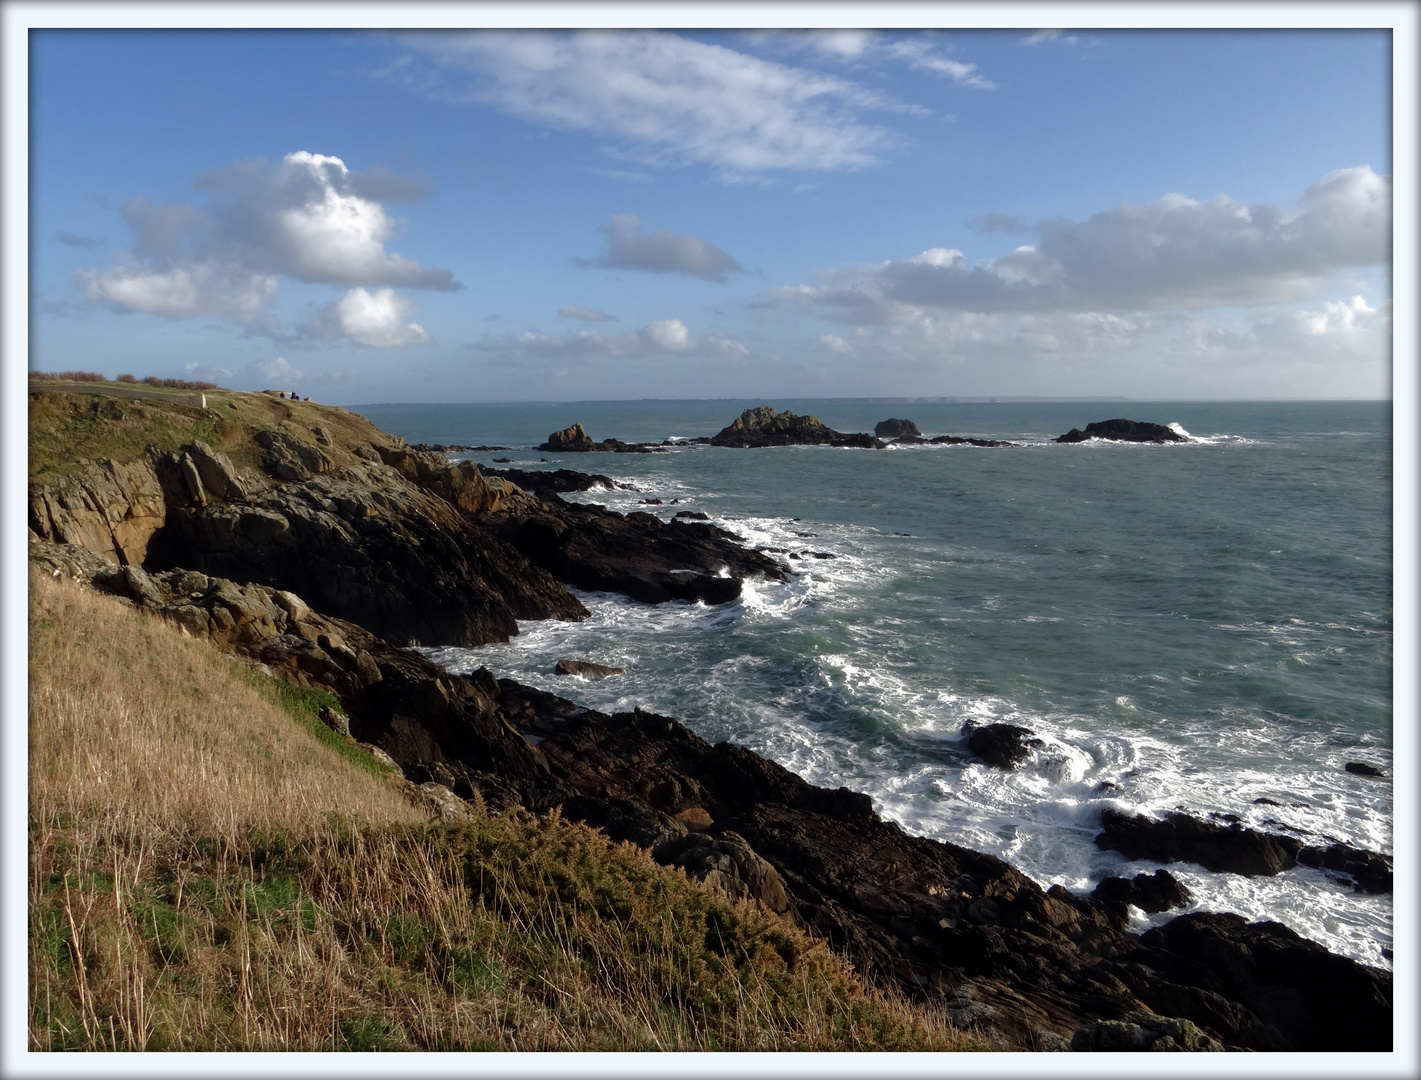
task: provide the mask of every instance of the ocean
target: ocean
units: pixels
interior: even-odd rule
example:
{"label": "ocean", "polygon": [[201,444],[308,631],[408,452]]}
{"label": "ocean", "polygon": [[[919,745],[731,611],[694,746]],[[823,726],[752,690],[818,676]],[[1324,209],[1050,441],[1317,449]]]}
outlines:
{"label": "ocean", "polygon": [[[740,742],[818,784],[869,792],[877,810],[909,831],[999,855],[1040,883],[1087,893],[1101,878],[1156,869],[1094,846],[1102,810],[1235,815],[1251,826],[1392,853],[1392,476],[1390,403],[723,401],[357,406],[375,424],[414,442],[505,445],[513,450],[453,455],[480,463],[603,473],[628,486],[568,496],[622,511],[700,511],[753,546],[777,548],[795,572],[788,583],[750,582],[735,604],[643,606],[613,594],[577,593],[592,614],[584,623],[525,622],[512,642],[473,649],[427,646],[426,653],[455,672],[483,667],[607,712],[639,707],[678,718],[707,740]],[[1280,922],[1337,952],[1390,969],[1392,896],[1358,894],[1323,871],[1300,867],[1269,879],[1210,873],[1191,863],[1168,866],[1195,896],[1190,907],[1147,917],[1133,908],[1136,931],[1191,910],[1222,910]],[[530,448],[577,420],[593,438],[651,441],[713,434],[748,407],[767,403],[813,415],[840,431],[869,431],[886,417],[911,418],[924,433],[1009,439],[1019,447],[920,446],[874,451],[810,446],[739,450],[690,445],[661,454],[550,454]],[[1004,721],[1031,729],[1044,744],[1014,773],[989,768],[967,753],[963,726]],[[1194,439],[1186,444],[1052,443],[1061,432],[1115,416],[1178,425]],[[626,668],[626,675],[595,683],[555,676],[553,666],[564,656]],[[1349,760],[1379,766],[1388,779],[1345,772]]]}

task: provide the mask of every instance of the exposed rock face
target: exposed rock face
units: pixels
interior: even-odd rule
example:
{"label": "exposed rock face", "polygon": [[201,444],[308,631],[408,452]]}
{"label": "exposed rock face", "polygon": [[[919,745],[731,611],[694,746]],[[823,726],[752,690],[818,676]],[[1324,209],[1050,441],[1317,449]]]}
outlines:
{"label": "exposed rock face", "polygon": [[848,435],[829,428],[813,416],[797,416],[790,411],[778,412],[770,405],[745,410],[742,415],[709,440],[712,445],[742,448],[790,445],[822,445],[882,448],[885,444],[872,436],[863,433]]}
{"label": "exposed rock face", "polygon": [[1030,757],[1032,749],[1043,745],[1040,739],[1035,738],[1029,729],[1004,723],[969,727],[968,746],[972,753],[990,765],[1011,771]]}
{"label": "exposed rock face", "polygon": [[921,432],[913,421],[905,419],[890,418],[875,424],[874,435],[881,438],[921,437]]}
{"label": "exposed rock face", "polygon": [[1170,442],[1189,442],[1188,438],[1168,426],[1153,423],[1132,421],[1127,419],[1115,419],[1088,424],[1084,432],[1075,428],[1054,440],[1059,443],[1076,443],[1095,438],[1116,441],[1165,443]]}
{"label": "exposed rock face", "polygon": [[1311,867],[1330,870],[1346,874],[1354,879],[1356,891],[1376,894],[1390,892],[1393,886],[1393,873],[1390,860],[1378,853],[1355,848],[1344,843],[1335,843],[1325,848],[1311,846],[1303,847],[1298,853],[1298,862]]}
{"label": "exposed rock face", "polygon": [[[305,596],[313,606],[398,641],[416,640],[471,645],[504,640],[517,632],[517,619],[585,617],[585,608],[559,584],[494,535],[471,524],[460,514],[456,503],[398,479],[399,475],[374,463],[348,466],[305,481],[274,486],[242,504],[172,507],[165,530],[150,552],[151,568],[185,567],[236,580],[252,581]],[[430,485],[471,506],[497,505],[497,495],[478,477],[440,462],[428,475]]]}
{"label": "exposed rock face", "polygon": [[625,668],[605,666],[590,662],[567,659],[561,659],[557,662],[555,670],[557,674],[565,676],[577,676],[590,679],[598,680],[616,675],[625,674]]}
{"label": "exposed rock face", "polygon": [[30,484],[29,526],[39,537],[59,543],[78,545],[123,565],[140,565],[147,556],[150,541],[166,522],[167,508],[163,489],[151,458],[145,457],[126,464],[110,460],[91,463],[75,476],[65,478],[52,485]]}
{"label": "exposed rock face", "polygon": [[1123,919],[1127,914],[1125,907],[1132,905],[1148,913],[1157,913],[1186,905],[1192,898],[1191,892],[1167,871],[1162,869],[1151,875],[1142,873],[1131,879],[1108,877],[1099,882],[1091,894],[1092,898],[1114,907]]}

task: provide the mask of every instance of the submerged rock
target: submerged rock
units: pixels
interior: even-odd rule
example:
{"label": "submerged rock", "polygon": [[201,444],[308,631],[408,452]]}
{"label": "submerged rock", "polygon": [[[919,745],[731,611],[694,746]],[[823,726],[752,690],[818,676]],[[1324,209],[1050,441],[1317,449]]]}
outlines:
{"label": "submerged rock", "polygon": [[578,676],[591,679],[598,680],[612,676],[625,674],[625,668],[605,666],[590,662],[567,659],[560,659],[557,663],[555,669],[557,674],[565,676]]}

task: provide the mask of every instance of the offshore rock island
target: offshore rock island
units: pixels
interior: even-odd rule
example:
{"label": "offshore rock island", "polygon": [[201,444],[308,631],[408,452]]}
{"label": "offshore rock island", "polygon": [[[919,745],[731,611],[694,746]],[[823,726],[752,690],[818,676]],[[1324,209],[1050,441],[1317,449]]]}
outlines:
{"label": "offshore rock island", "polygon": [[[336,693],[350,737],[389,759],[438,806],[464,801],[584,822],[735,898],[754,900],[828,942],[864,976],[945,1008],[955,1024],[1017,1049],[1157,1048],[1362,1051],[1391,1049],[1391,974],[1331,953],[1280,925],[1222,913],[1190,913],[1140,935],[1129,930],[1128,905],[1161,912],[1188,900],[1167,872],[1105,881],[1089,896],[1041,887],[998,857],[910,834],[876,812],[867,794],[815,786],[744,747],[701,740],[694,723],[639,710],[606,714],[486,670],[455,676],[408,645],[480,645],[517,635],[519,620],[586,618],[587,610],[567,587],[617,592],[642,603],[735,601],[745,580],[786,581],[790,567],[711,523],[608,510],[559,496],[613,482],[567,470],[494,472],[407,445],[344,409],[241,393],[212,394],[210,408],[44,391],[31,392],[30,560],[48,572],[90,584],[297,685]],[[1182,821],[1151,824],[1121,816],[1101,836],[1132,857],[1195,859],[1220,837],[1274,861],[1252,872],[1278,873],[1300,862],[1336,869],[1370,890],[1390,888],[1390,868],[1373,853],[1326,849]],[[705,443],[741,448],[796,444],[883,448],[878,436],[843,433],[768,406],[748,411]],[[972,733],[974,753],[1010,769],[1033,733],[987,727]],[[649,452],[651,444],[593,443],[578,423],[550,437],[543,450]],[[80,417],[102,453],[45,443],[43,436]],[[1144,441],[1180,441],[1173,429],[1136,425]],[[897,421],[895,439],[921,441],[911,421]]]}

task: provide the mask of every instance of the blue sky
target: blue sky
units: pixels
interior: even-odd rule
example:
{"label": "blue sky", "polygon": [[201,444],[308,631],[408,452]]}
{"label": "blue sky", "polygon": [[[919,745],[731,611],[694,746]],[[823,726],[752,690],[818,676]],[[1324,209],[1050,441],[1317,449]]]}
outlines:
{"label": "blue sky", "polygon": [[195,377],[242,389],[287,388],[333,403],[619,398],[1022,395],[1181,398],[1389,397],[1391,386],[1391,34],[1385,31],[1015,31],[621,32],[36,31],[31,34],[31,368]]}

